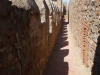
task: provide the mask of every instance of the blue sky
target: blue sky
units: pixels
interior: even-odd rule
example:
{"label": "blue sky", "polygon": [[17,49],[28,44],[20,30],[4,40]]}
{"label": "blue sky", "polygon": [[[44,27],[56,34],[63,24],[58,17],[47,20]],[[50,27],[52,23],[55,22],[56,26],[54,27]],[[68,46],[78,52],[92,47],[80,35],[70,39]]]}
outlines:
{"label": "blue sky", "polygon": [[63,2],[65,2],[69,3],[70,0],[63,0]]}

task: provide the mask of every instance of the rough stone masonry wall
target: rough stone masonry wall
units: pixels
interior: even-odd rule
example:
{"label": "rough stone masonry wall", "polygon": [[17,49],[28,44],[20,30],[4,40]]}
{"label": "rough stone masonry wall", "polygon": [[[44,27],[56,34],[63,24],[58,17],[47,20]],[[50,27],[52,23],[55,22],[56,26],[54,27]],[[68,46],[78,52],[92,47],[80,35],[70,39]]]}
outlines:
{"label": "rough stone masonry wall", "polygon": [[[38,0],[9,0],[11,1],[5,0],[0,0],[0,75],[42,75],[42,73],[44,69],[49,56],[51,53],[56,40],[57,36],[59,32],[62,20],[61,19],[60,11],[54,10],[48,8],[51,6],[48,6],[45,0],[41,0],[42,4],[44,4],[44,7],[42,7],[46,10],[43,10],[43,14],[41,14],[41,11],[36,4]],[[45,17],[43,16],[45,18],[44,22],[41,23],[41,15],[45,15]],[[52,33],[49,33],[50,27],[51,25],[52,27]],[[53,12],[51,13],[55,12],[57,14],[51,14],[49,12],[50,10]],[[56,16],[58,18],[55,18]],[[53,17],[54,15],[55,17]],[[57,13],[58,12],[60,13]],[[49,16],[50,15],[50,18]]]}
{"label": "rough stone masonry wall", "polygon": [[[77,47],[80,49],[81,49],[81,51],[83,62],[88,68],[89,66],[90,71],[91,70],[93,65],[96,49],[98,40],[97,40],[99,35],[100,35],[98,31],[100,31],[100,0],[71,0],[69,4],[69,18],[70,28],[75,42]],[[100,62],[100,57],[99,59]],[[100,56],[100,54],[98,55]]]}

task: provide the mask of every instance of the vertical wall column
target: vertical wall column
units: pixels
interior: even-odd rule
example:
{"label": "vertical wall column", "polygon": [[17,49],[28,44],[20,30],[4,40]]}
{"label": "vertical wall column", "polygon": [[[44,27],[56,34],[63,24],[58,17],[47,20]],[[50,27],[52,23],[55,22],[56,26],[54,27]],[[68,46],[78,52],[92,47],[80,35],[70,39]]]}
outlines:
{"label": "vertical wall column", "polygon": [[88,45],[89,47],[88,42],[88,35],[89,27],[89,23],[86,21],[82,20],[82,24],[83,28],[82,27],[83,32],[82,30],[83,34],[83,62],[87,67],[88,65]]}

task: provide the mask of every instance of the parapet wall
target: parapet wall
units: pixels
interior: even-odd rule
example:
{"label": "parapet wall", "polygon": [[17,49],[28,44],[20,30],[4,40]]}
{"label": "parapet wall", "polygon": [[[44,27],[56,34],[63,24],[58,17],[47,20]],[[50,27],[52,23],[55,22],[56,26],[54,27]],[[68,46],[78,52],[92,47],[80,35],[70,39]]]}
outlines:
{"label": "parapet wall", "polygon": [[[74,40],[76,44],[75,44],[80,50],[81,48],[81,53],[84,65],[90,68],[90,70],[91,70],[94,63],[95,63],[94,58],[96,57],[96,53],[95,55],[97,49],[95,48],[98,46],[97,42],[99,41],[98,38],[99,34],[100,36],[99,30],[100,32],[100,0],[71,0],[69,4],[69,20],[71,32],[73,36]],[[100,57],[100,54],[97,55]],[[96,61],[99,63],[100,63],[100,62]]]}
{"label": "parapet wall", "polygon": [[[21,0],[19,4],[18,5],[19,0],[9,0],[11,1],[5,0],[1,0],[0,3],[0,75],[42,75],[43,72],[46,64],[51,53],[53,49],[53,47],[56,41],[57,36],[60,30],[61,22],[62,24],[61,12],[57,10],[54,10],[50,9],[46,2],[45,0],[43,1],[41,0],[40,2],[45,5],[44,6],[43,14],[41,14],[41,12],[37,3],[37,0],[36,1],[32,0],[25,0],[27,1],[23,3],[23,0]],[[44,19],[41,23],[41,17],[44,17]],[[50,10],[52,11],[52,14],[50,14]],[[45,15],[43,16],[40,15]],[[23,4],[20,4],[21,3]]]}

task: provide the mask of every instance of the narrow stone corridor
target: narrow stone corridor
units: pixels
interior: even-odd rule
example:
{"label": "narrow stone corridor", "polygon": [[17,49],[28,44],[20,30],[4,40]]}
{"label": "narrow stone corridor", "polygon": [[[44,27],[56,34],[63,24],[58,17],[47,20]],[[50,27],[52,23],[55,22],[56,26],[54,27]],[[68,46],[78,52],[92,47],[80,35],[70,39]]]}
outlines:
{"label": "narrow stone corridor", "polygon": [[100,75],[100,0],[0,0],[0,75]]}
{"label": "narrow stone corridor", "polygon": [[50,58],[49,59],[47,66],[45,70],[44,75],[90,75],[89,71],[83,66],[82,61],[79,50],[75,49],[74,45],[72,44],[74,44],[72,40],[71,39],[70,29],[69,29],[68,25],[69,25],[67,21],[65,20],[61,29],[61,31],[58,37],[56,44],[54,48],[54,50]]}

